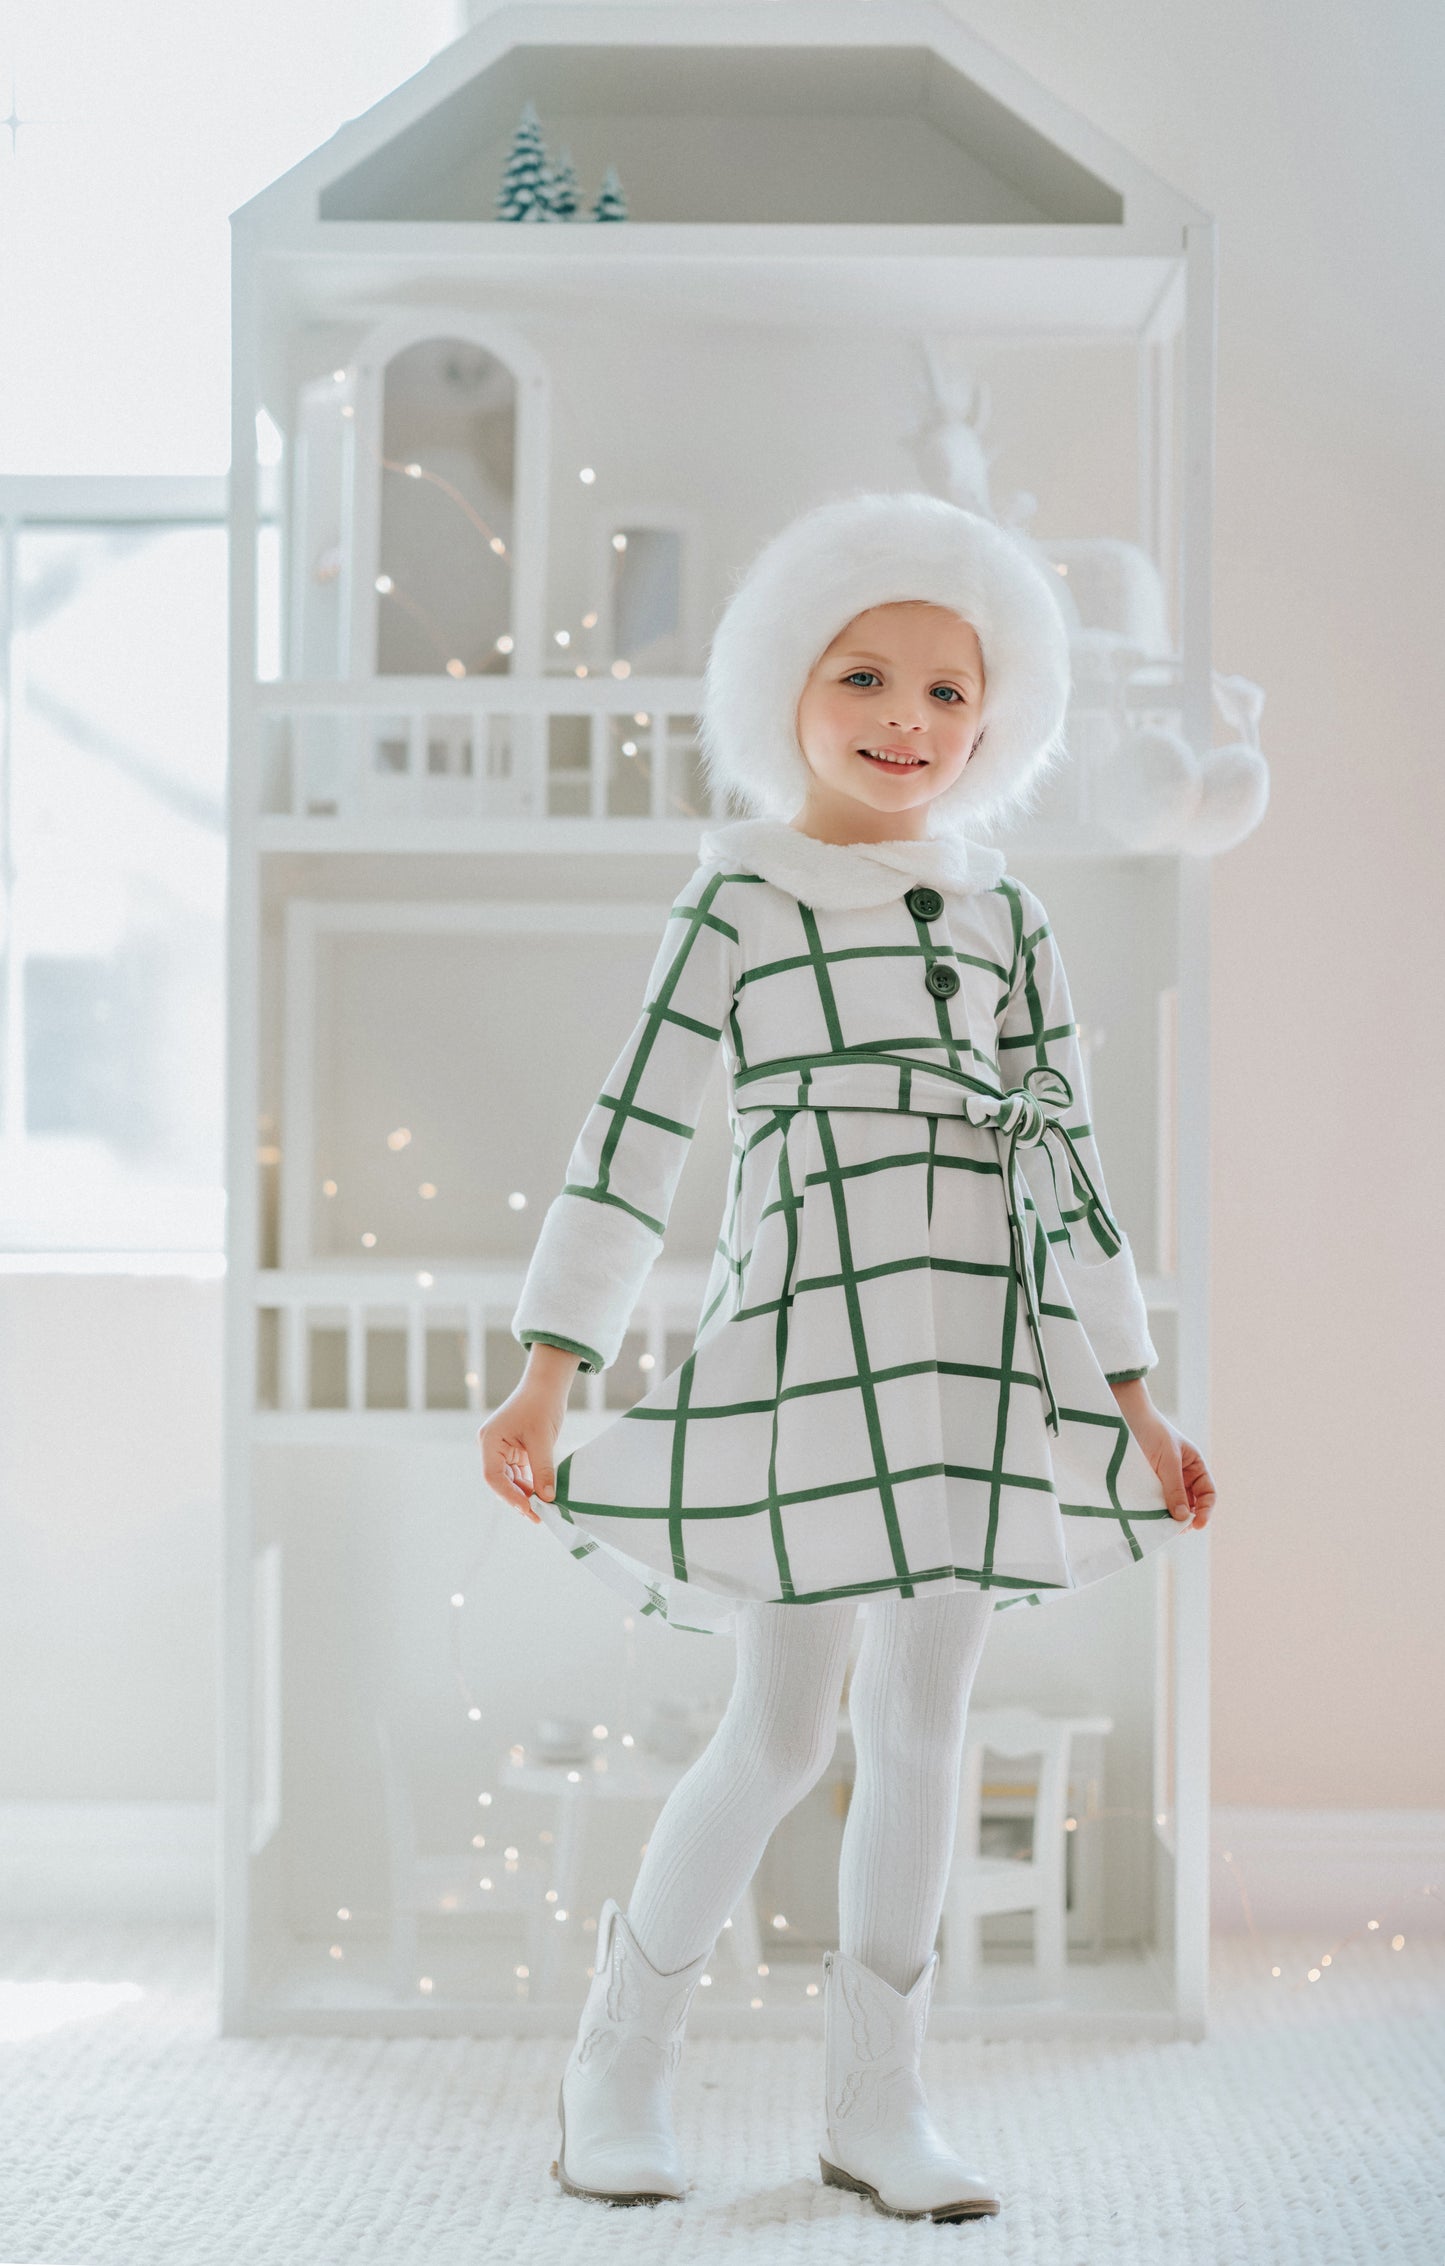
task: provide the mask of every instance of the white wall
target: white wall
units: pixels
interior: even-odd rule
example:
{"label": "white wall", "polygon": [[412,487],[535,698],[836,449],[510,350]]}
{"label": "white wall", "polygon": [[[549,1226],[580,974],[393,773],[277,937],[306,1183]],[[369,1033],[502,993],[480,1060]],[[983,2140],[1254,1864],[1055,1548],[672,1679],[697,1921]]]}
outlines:
{"label": "white wall", "polygon": [[1218,865],[1214,880],[1215,1161],[1213,1465],[1222,1493],[1214,1540],[1214,1794],[1220,1804],[1405,1806],[1445,1804],[1445,1652],[1436,1635],[1445,1559],[1438,1464],[1445,1210],[1440,1201],[1442,893],[1441,883],[1445,457],[1438,401],[1445,332],[1439,256],[1445,172],[1439,127],[1445,18],[1424,0],[1360,11],[1343,0],[1116,0],[1090,10],[972,0],[955,13],[1219,218],[1221,254],[1215,659],[1269,688],[1263,728],[1273,772],[1273,805],[1261,831]]}

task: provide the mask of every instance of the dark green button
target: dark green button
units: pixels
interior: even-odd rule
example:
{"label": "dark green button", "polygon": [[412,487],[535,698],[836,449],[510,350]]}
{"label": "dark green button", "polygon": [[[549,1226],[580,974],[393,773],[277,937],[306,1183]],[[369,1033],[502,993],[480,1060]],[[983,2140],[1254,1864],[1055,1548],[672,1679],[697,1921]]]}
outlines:
{"label": "dark green button", "polygon": [[950,963],[936,962],[927,970],[926,985],[934,995],[940,998],[950,997],[959,989],[960,978],[956,969]]}
{"label": "dark green button", "polygon": [[943,898],[938,891],[930,887],[919,885],[907,891],[905,901],[911,913],[920,920],[931,921],[943,911]]}

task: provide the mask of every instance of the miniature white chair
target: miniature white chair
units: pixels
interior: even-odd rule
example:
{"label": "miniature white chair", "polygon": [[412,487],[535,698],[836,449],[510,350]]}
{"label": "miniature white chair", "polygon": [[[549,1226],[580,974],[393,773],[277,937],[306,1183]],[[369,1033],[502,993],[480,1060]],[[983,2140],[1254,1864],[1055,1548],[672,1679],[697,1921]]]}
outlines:
{"label": "miniature white chair", "polygon": [[391,1908],[390,1969],[393,1988],[399,1996],[414,1998],[418,1992],[420,1956],[419,1929],[420,1917],[505,1911],[519,1915],[526,1929],[530,1967],[537,1973],[555,1949],[546,1931],[550,1910],[538,1899],[534,1873],[483,1864],[470,1850],[421,1851],[418,1847],[415,1812],[400,1739],[380,1709],[373,1718],[381,1763]]}
{"label": "miniature white chair", "polygon": [[[945,1942],[938,1993],[941,2003],[959,2003],[977,1989],[980,1961],[980,1922],[985,1916],[1026,1911],[1033,1914],[1033,1971],[1040,1994],[1053,1997],[1064,1989],[1067,1957],[1067,1818],[1074,1740],[1084,1736],[1102,1737],[1112,1730],[1112,1718],[1100,1715],[1061,1717],[1020,1708],[971,1711],[967,1726],[954,1857],[944,1904]],[[1038,1758],[1029,1861],[985,1856],[981,1853],[984,1754]]]}

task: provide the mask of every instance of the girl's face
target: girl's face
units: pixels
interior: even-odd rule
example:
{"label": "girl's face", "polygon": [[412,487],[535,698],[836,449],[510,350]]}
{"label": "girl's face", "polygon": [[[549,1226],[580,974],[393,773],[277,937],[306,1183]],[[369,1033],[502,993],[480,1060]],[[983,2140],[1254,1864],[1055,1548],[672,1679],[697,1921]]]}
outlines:
{"label": "girl's face", "polygon": [[985,682],[982,652],[974,627],[947,609],[920,600],[870,608],[848,622],[814,666],[798,704],[797,737],[811,776],[805,805],[799,816],[805,830],[824,833],[850,826],[856,838],[922,837],[928,805],[959,777],[979,741]]}

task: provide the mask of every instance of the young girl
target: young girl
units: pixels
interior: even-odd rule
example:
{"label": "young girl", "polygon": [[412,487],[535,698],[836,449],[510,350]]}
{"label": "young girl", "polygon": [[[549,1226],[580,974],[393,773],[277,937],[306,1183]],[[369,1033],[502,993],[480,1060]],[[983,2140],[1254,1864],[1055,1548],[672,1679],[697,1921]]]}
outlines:
{"label": "young girl", "polygon": [[[775,1827],[826,1769],[859,1605],[865,1625],[849,1698],[858,1762],[839,1863],[839,1949],[824,1954],[825,2182],[861,2192],[885,2213],[950,2221],[999,2210],[990,2180],[958,2157],[933,2122],[918,2073],[955,1829],[966,1706],[993,1610],[1053,1598],[1139,1560],[1179,1527],[1204,1527],[1216,1495],[1202,1456],[1153,1406],[1145,1379],[1157,1360],[1128,1242],[1109,1211],[1066,976],[1040,899],[964,827],[1026,812],[1061,745],[1069,685],[1068,633],[1047,573],[996,524],[923,493],[860,493],[803,514],[762,550],[730,599],[710,649],[701,732],[710,779],[755,814],[704,835],[699,866],[671,909],[639,1019],[582,1130],[539,1237],[512,1325],[530,1351],[524,1381],[480,1432],[487,1483],[637,1604],[685,1628],[735,1631],[737,1678],[719,1729],[660,1810],[624,1913],[605,1900],[593,1977],[560,2087],[557,2177],[566,2192],[626,2204],[684,2195],[669,2099],[694,1988]],[[654,1258],[718,1046],[726,1062],[734,1153],[724,1216],[693,1351],[636,1405],[558,1464],[553,1455],[574,1373],[613,1362]]]}

